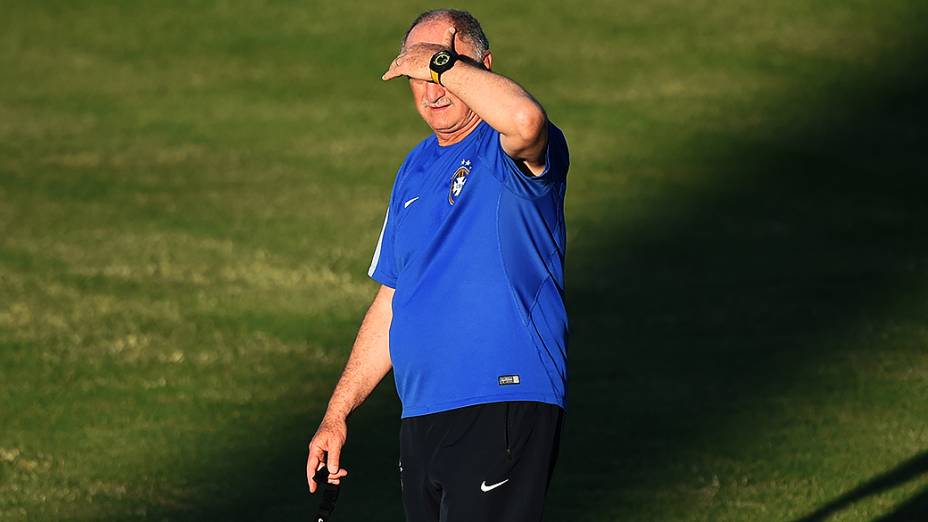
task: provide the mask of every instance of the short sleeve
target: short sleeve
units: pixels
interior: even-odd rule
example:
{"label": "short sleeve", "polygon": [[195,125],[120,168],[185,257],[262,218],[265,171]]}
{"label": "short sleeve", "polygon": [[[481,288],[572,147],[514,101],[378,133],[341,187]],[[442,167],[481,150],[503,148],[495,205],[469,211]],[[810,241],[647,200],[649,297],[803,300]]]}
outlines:
{"label": "short sleeve", "polygon": [[394,251],[395,212],[396,186],[399,181],[399,175],[393,189],[384,219],[382,227],[368,272],[368,276],[386,286],[395,288],[397,276]]}
{"label": "short sleeve", "polygon": [[390,209],[388,207],[381,232],[376,246],[371,264],[368,271],[368,276],[386,286],[395,288],[396,280],[396,275],[392,252],[392,230],[390,217]]}
{"label": "short sleeve", "polygon": [[410,166],[415,163],[422,152],[435,142],[434,135],[422,141],[409,152],[396,174],[384,220],[367,275],[379,283],[394,289],[399,275],[394,248],[397,219],[399,215],[399,203],[406,177],[406,173]]}
{"label": "short sleeve", "polygon": [[540,174],[535,176],[524,173],[512,158],[507,155],[499,141],[499,133],[495,132],[491,141],[493,150],[487,154],[494,163],[494,172],[503,173],[504,177],[500,180],[509,190],[522,197],[532,198],[539,197],[547,193],[550,187],[565,179],[569,168],[569,154],[566,140],[560,129],[552,123],[548,121],[548,140],[545,150],[545,170]]}

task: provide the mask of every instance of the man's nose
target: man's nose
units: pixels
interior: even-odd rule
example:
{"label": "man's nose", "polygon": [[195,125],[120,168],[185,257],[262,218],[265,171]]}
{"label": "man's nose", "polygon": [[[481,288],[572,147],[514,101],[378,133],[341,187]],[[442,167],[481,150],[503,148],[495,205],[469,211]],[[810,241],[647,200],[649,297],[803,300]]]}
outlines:
{"label": "man's nose", "polygon": [[429,82],[426,87],[426,93],[427,99],[429,103],[433,103],[443,97],[447,92],[445,88],[440,85],[436,83]]}

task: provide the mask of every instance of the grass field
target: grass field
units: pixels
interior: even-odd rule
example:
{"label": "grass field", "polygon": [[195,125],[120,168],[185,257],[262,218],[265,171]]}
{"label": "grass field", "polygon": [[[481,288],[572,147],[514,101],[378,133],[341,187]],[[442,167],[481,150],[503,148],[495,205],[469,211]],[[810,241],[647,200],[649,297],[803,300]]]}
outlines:
{"label": "grass field", "polygon": [[[464,5],[482,19],[495,53],[494,67],[533,91],[569,139],[572,159],[568,196],[568,297],[571,322],[569,415],[546,518],[553,521],[925,521],[928,517],[928,3],[921,0],[616,1],[473,3]],[[395,170],[410,147],[427,134],[402,83],[379,81],[408,22],[429,3],[390,3],[46,1],[4,0],[0,32],[0,520],[309,520],[316,502],[304,485],[305,450],[377,285],[366,277]],[[399,406],[389,377],[352,420],[344,462],[350,472],[339,507],[341,521],[402,521],[396,466]]]}

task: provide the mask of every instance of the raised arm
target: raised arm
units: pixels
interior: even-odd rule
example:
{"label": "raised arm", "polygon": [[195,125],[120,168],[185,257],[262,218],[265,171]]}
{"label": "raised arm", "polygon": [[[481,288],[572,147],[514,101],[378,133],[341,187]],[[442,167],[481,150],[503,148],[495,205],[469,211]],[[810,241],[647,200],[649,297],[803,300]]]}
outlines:
{"label": "raised arm", "polygon": [[[536,175],[541,174],[545,166],[545,147],[547,143],[547,118],[543,107],[524,89],[512,80],[491,71],[492,56],[488,51],[481,62],[460,53],[460,59],[452,68],[441,75],[441,88],[445,89],[463,101],[475,113],[500,133],[500,140],[504,151],[527,171]],[[449,50],[457,54],[455,47],[455,29],[449,26],[443,44],[419,43],[406,47],[392,63],[389,69],[383,76],[384,80],[407,75],[412,81],[432,82],[429,63],[433,55],[440,50]]]}
{"label": "raised arm", "polygon": [[348,474],[346,470],[339,467],[340,453],[347,437],[347,416],[366,399],[391,368],[389,349],[389,330],[392,319],[392,301],[394,290],[385,286],[381,286],[363,320],[346,365],[332,395],[322,421],[310,444],[306,471],[310,491],[315,492],[317,488],[313,476],[324,462],[329,472],[329,482],[336,483]]}

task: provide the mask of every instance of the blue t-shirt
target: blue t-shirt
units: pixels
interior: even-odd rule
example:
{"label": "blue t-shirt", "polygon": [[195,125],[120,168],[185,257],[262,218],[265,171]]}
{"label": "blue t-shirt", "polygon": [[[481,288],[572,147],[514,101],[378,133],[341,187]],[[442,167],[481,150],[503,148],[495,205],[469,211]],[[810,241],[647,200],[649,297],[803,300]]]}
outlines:
{"label": "blue t-shirt", "polygon": [[404,418],[484,403],[507,401],[537,401],[565,407],[567,318],[564,302],[564,262],[566,242],[564,211],[568,154],[566,141],[560,130],[549,122],[545,172],[537,177],[523,173],[501,147],[499,133],[483,121],[465,139],[449,146],[439,146],[434,134],[415,147],[398,170],[385,220],[369,271],[371,278],[394,289],[389,347]]}

